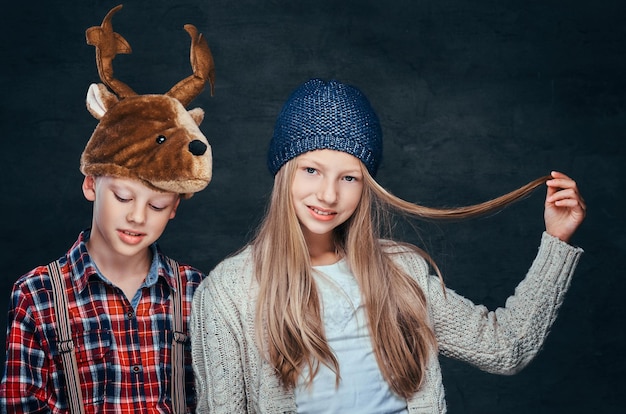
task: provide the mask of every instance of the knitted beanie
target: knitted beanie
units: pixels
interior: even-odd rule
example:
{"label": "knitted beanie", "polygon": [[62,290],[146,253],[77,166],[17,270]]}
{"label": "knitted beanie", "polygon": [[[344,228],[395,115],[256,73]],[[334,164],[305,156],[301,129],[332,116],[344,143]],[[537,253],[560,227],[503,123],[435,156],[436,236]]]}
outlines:
{"label": "knitted beanie", "polygon": [[292,93],[284,105],[277,119],[269,149],[267,163],[270,171],[274,176],[286,162],[303,153],[318,149],[333,149],[351,154],[362,161],[373,177],[376,173],[382,157],[382,134],[379,119],[364,94],[355,87],[333,80],[327,82],[320,79],[310,79]]}

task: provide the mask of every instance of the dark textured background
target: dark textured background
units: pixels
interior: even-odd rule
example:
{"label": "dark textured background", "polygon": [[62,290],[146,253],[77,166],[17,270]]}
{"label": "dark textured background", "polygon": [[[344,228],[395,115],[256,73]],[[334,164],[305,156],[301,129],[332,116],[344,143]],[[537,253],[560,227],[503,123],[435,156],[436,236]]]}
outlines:
{"label": "dark textured background", "polygon": [[[624,275],[622,260],[626,249],[624,233],[624,155],[626,44],[625,3],[619,0],[575,1],[452,0],[358,1],[145,0],[128,2],[113,20],[115,29],[129,41],[134,52],[115,59],[115,75],[140,93],[162,93],[190,73],[185,23],[193,23],[207,36],[218,68],[215,97],[205,93],[191,104],[207,111],[202,128],[214,148],[214,180],[206,190],[184,203],[160,242],[167,254],[209,271],[219,260],[245,243],[261,216],[272,181],[265,167],[265,152],[277,112],[291,90],[310,77],[337,78],[358,86],[369,96],[383,123],[385,159],[377,177],[389,190],[405,199],[433,206],[465,205],[495,197],[557,168],[576,178],[589,206],[589,216],[573,240],[586,250],[558,319],[540,355],[527,369],[513,377],[494,376],[454,361],[442,360],[450,413],[613,413],[621,411],[625,386]],[[88,84],[98,82],[93,47],[85,45],[84,29],[98,24],[116,2],[80,1],[14,2],[0,14],[1,79],[0,121],[4,132],[0,154],[2,198],[0,308],[5,310],[12,282],[21,274],[64,253],[90,221],[91,205],[82,198],[78,157],[96,123],[83,105]],[[406,227],[401,236],[426,248],[441,265],[447,285],[490,308],[501,305],[524,274],[535,254],[542,228],[543,190],[493,217],[450,224],[416,223],[418,233]]]}

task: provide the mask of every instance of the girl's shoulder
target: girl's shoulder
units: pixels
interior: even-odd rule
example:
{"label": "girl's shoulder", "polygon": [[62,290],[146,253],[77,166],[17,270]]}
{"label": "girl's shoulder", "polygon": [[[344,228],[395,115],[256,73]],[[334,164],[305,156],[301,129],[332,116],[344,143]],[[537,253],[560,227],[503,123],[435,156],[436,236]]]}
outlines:
{"label": "girl's shoulder", "polygon": [[222,260],[207,276],[195,292],[193,309],[198,313],[219,314],[227,318],[232,318],[249,310],[249,305],[253,296],[251,288],[254,284],[251,248],[246,247]]}
{"label": "girl's shoulder", "polygon": [[428,276],[430,270],[429,261],[429,257],[426,252],[414,245],[407,243],[394,241],[385,239],[381,239],[380,242],[383,252],[389,256],[393,260],[395,264],[401,267],[407,273],[415,278],[420,278]]}
{"label": "girl's shoulder", "polygon": [[244,283],[248,284],[252,278],[253,274],[253,261],[252,246],[247,246],[234,253],[223,260],[210,272],[207,278],[216,284],[221,284],[225,286],[232,286]]}

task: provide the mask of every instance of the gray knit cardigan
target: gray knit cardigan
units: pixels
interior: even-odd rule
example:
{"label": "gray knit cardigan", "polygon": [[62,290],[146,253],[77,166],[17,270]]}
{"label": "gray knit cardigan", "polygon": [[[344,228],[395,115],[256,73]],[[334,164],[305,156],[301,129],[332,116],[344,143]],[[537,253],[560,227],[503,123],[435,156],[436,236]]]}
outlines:
{"label": "gray knit cardigan", "polygon": [[[487,372],[501,374],[515,374],[531,361],[539,351],[555,319],[582,251],[544,233],[537,255],[525,278],[506,301],[505,307],[490,311],[482,305],[477,305],[448,288],[445,294],[438,278],[429,274],[429,267],[423,258],[413,252],[404,251],[393,256],[397,263],[418,282],[426,295],[431,322],[441,354],[467,362]],[[197,290],[193,301],[191,327],[192,352],[198,401],[197,413],[296,413],[297,409],[293,392],[282,387],[272,367],[261,355],[255,344],[255,302],[258,287],[254,278],[251,247],[224,261],[214,269]],[[409,413],[446,413],[446,407],[440,365],[435,354],[427,366],[425,381],[420,390],[407,402]]]}

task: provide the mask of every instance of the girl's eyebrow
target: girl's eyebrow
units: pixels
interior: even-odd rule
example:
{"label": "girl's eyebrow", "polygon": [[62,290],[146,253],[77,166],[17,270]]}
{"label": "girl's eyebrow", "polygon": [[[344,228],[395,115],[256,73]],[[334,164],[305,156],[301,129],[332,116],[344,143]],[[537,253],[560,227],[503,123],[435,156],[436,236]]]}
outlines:
{"label": "girl's eyebrow", "polygon": [[351,168],[343,170],[344,175],[345,174],[360,175],[361,173],[361,169],[357,167],[353,168]]}
{"label": "girl's eyebrow", "polygon": [[301,156],[298,160],[299,163],[310,163],[318,165],[320,165],[320,163],[312,158],[311,158],[304,156],[302,158]]}
{"label": "girl's eyebrow", "polygon": [[[326,165],[314,159],[304,156],[298,159],[298,166],[304,166],[300,164],[312,165],[316,167],[324,166]],[[347,175],[360,176],[362,173],[361,169],[357,166],[353,168],[340,169],[340,175]]]}
{"label": "girl's eyebrow", "polygon": [[338,168],[338,172],[339,171],[341,175],[345,175],[360,176],[362,175],[362,171],[359,165],[354,167],[342,167]]}

